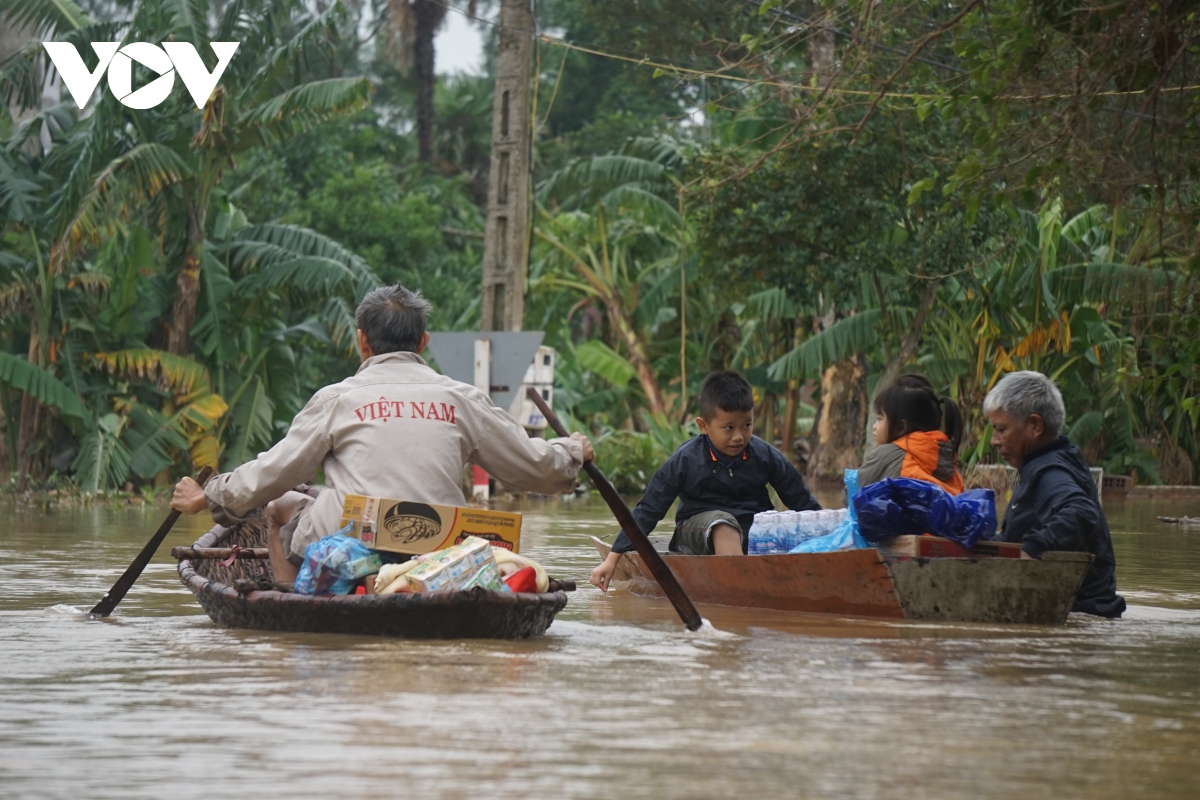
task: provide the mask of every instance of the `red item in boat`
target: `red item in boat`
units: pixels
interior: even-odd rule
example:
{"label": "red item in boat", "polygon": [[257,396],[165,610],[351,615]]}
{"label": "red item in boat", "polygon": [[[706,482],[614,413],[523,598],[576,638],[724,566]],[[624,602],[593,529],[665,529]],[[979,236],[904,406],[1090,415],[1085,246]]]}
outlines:
{"label": "red item in boat", "polygon": [[536,570],[532,567],[527,567],[522,569],[510,576],[505,581],[506,585],[514,592],[519,593],[532,593],[536,592],[537,585]]}

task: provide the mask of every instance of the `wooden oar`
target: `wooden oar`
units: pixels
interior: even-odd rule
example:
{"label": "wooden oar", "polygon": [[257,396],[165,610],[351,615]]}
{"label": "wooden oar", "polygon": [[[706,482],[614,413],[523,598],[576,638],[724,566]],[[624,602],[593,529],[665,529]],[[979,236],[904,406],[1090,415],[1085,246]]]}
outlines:
{"label": "wooden oar", "polygon": [[[117,581],[89,613],[88,617],[94,619],[107,617],[121,601],[144,570],[155,553],[180,516],[181,512],[173,509],[146,545]],[[211,467],[205,466],[196,478],[197,483],[203,488],[213,471]]]}
{"label": "wooden oar", "polygon": [[[633,517],[628,506],[594,462],[585,462],[584,467],[592,481],[614,514],[642,560],[675,608],[687,628],[693,632],[702,626],[702,618],[665,562]],[[545,417],[552,429],[560,436],[565,437],[569,435],[562,423],[544,401],[536,389],[529,387],[526,393]]]}

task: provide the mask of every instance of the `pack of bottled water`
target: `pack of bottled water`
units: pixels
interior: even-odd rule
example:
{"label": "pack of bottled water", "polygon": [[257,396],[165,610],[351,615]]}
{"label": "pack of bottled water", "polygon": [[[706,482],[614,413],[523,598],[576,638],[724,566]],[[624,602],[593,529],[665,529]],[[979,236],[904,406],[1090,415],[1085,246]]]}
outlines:
{"label": "pack of bottled water", "polygon": [[804,541],[832,533],[846,516],[848,509],[826,509],[814,511],[767,511],[756,514],[748,535],[748,553],[752,555],[759,554],[776,554],[787,553]]}

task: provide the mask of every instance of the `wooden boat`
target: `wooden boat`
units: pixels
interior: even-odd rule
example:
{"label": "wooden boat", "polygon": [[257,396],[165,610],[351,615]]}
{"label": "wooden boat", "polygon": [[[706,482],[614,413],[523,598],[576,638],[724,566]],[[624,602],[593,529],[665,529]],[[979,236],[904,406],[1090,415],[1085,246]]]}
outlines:
{"label": "wooden boat", "polygon": [[[215,526],[190,548],[176,548],[173,552],[179,560],[178,571],[182,582],[191,590],[209,617],[222,627],[278,631],[337,633],[428,639],[482,638],[523,639],[542,635],[567,603],[567,592],[576,588],[571,581],[552,581],[547,593],[505,593],[480,589],[413,594],[312,596],[259,588],[270,585],[269,563],[266,559],[266,522],[261,518],[230,528]],[[234,557],[221,560],[212,557],[211,548],[222,548]]]}
{"label": "wooden boat", "polygon": [[[825,553],[737,556],[703,556],[663,554],[673,573],[694,603],[882,619],[990,623],[1063,624],[1093,557],[1087,553],[1047,552],[1038,560],[1019,559],[1019,546],[984,543],[975,552],[935,537],[896,537],[885,549],[871,548]],[[652,597],[665,596],[635,553],[624,554],[613,577],[633,594]],[[602,559],[612,550],[607,543],[592,537]]]}

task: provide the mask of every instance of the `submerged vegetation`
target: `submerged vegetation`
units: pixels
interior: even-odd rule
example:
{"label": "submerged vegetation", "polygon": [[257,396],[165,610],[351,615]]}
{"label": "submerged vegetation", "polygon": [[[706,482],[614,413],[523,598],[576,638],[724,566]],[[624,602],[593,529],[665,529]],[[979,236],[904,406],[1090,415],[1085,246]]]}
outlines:
{"label": "submerged vegetation", "polygon": [[[534,203],[526,323],[560,351],[556,398],[562,411],[596,435],[600,457],[620,487],[634,491],[690,432],[696,394],[707,370],[725,366],[745,371],[759,399],[758,434],[807,459],[810,476],[834,476],[860,458],[872,395],[905,371],[922,371],[968,411],[967,464],[993,460],[980,400],[1006,370],[1039,369],[1058,381],[1067,402],[1069,432],[1096,465],[1149,482],[1190,483],[1200,476],[1199,192],[1200,19],[1190,3],[872,3],[559,0],[539,5],[539,25],[562,38],[538,40]],[[0,458],[14,486],[38,486],[55,474],[85,493],[161,484],[206,464],[229,469],[276,442],[313,391],[353,370],[353,305],[368,287],[396,280],[420,288],[435,304],[434,330],[477,328],[491,106],[491,76],[439,78],[428,103],[432,56],[418,46],[411,70],[394,43],[429,34],[426,1],[314,5],[293,0],[227,2],[0,0],[0,18],[28,35],[0,58],[0,340]],[[243,42],[203,113],[179,87],[156,109],[132,111],[101,90],[82,113],[66,93],[47,103],[49,63],[39,43],[50,38],[76,43],[91,69],[87,41],[186,41]],[[489,4],[460,3],[450,13],[487,12]]]}

